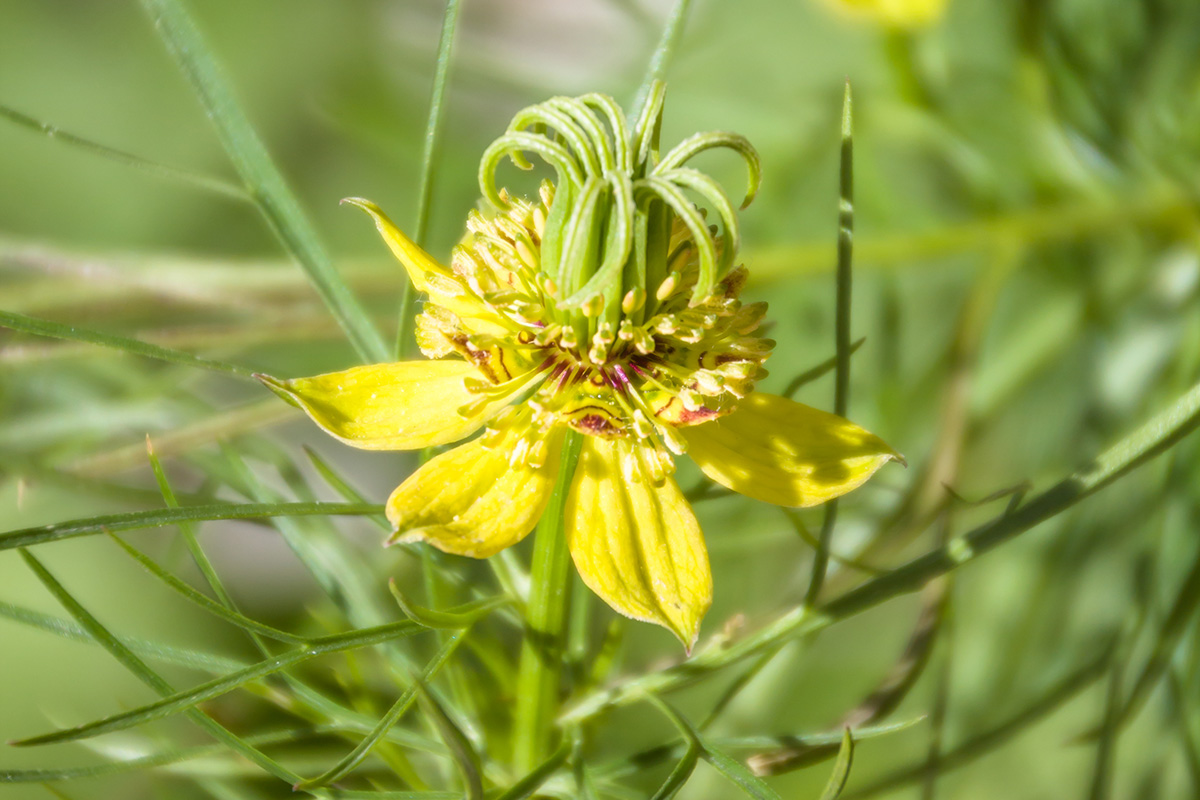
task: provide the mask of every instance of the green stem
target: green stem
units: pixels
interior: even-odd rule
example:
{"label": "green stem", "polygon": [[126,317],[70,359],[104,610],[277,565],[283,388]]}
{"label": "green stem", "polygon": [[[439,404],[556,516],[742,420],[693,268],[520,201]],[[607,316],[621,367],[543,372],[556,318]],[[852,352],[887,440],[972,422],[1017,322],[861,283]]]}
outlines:
{"label": "green stem", "polygon": [[649,95],[651,87],[655,81],[664,79],[669,65],[681,36],[692,4],[692,0],[676,0],[669,15],[659,40],[651,57],[643,82],[639,88],[632,106],[635,112],[641,110]]}
{"label": "green stem", "polygon": [[[853,246],[853,154],[851,85],[847,79],[844,89],[840,157],[840,193],[838,221],[835,324],[836,354],[834,413],[844,417],[847,412],[849,393],[850,361],[852,350],[850,330]],[[826,504],[817,548],[814,554],[811,577],[805,600],[806,607],[814,607],[819,599],[828,567],[831,544],[837,517],[838,502],[836,498]]]}
{"label": "green stem", "polygon": [[537,528],[531,573],[531,586],[526,615],[526,630],[522,648],[517,685],[517,705],[514,724],[514,766],[519,774],[531,773],[550,753],[550,733],[558,713],[558,693],[563,660],[570,593],[569,572],[570,562],[563,522],[563,510],[582,442],[581,435],[572,431],[563,445],[558,479],[549,503]]}
{"label": "green stem", "polygon": [[[460,9],[460,0],[448,0],[445,8],[426,128],[414,236],[416,243],[423,248],[427,246],[428,222],[444,117],[444,101],[448,79],[451,56]],[[413,315],[411,309],[415,293],[411,281],[406,280],[402,289],[395,350],[397,360],[405,360],[409,351]]]}

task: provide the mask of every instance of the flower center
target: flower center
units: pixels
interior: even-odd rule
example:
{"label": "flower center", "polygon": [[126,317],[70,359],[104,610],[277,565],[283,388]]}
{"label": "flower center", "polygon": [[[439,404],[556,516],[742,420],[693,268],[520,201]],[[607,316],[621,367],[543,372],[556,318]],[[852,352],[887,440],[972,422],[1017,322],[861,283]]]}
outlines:
{"label": "flower center", "polygon": [[467,387],[479,397],[466,413],[505,397],[510,407],[488,426],[499,434],[519,420],[540,429],[561,423],[591,436],[653,440],[681,453],[683,444],[674,427],[704,422],[731,411],[736,401],[750,393],[774,342],[754,335],[765,310],[765,303],[743,305],[738,299],[746,271],[735,268],[699,303],[692,298],[699,271],[697,249],[686,226],[676,224],[668,242],[667,274],[651,292],[635,287],[616,302],[598,300],[573,309],[561,306],[559,288],[538,267],[552,188],[544,186],[539,204],[505,197],[506,212],[490,216],[473,212],[468,222],[468,235],[454,251],[451,272],[431,282],[429,302],[418,319],[417,338],[427,356],[441,357],[455,351],[475,364],[483,375]]}

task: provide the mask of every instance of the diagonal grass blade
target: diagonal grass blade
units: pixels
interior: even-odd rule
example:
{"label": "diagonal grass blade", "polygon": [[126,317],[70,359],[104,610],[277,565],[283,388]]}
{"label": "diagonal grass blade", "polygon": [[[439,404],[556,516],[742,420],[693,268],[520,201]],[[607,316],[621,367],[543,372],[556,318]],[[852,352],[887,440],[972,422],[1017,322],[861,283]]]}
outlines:
{"label": "diagonal grass blade", "polygon": [[378,362],[388,361],[390,353],[364,309],[345,284],[317,236],[312,225],[235,98],[233,90],[206,42],[180,0],[142,0],[142,4],[177,63],[204,106],[230,158],[274,232],[306,271],[312,284],[364,360]]}

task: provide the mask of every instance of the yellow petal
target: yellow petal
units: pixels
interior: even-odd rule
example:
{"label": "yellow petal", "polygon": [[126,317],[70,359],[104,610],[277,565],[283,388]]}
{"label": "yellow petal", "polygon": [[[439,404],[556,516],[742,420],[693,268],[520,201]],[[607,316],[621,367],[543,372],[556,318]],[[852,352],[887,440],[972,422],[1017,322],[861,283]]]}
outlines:
{"label": "yellow petal", "polygon": [[688,444],[688,452],[708,477],[726,487],[753,498],[781,506],[804,507],[820,504],[855,489],[889,460],[903,458],[879,438],[843,418],[778,396],[757,392],[740,402],[735,412],[704,425],[679,429]]}
{"label": "yellow petal", "polygon": [[362,366],[339,372],[289,380],[281,380],[263,375],[256,376],[279,395],[301,408],[327,432],[346,443],[359,448],[373,450],[410,450],[457,441],[478,429],[503,406],[502,402],[486,406],[477,414],[467,417],[460,416],[458,409],[478,399],[464,387],[464,377],[480,378],[478,370],[466,361],[416,361]]}
{"label": "yellow petal", "polygon": [[369,214],[374,221],[379,232],[395,256],[405,267],[415,288],[419,291],[428,292],[430,276],[445,275],[450,272],[404,234],[375,203],[361,198],[345,198],[340,202],[356,206]]}
{"label": "yellow petal", "polygon": [[[547,504],[557,477],[562,433],[553,433],[540,447],[536,460],[543,464],[540,468],[526,463],[510,466],[511,446],[501,445],[486,450],[477,439],[436,457],[421,467],[392,493],[386,508],[388,518],[397,530],[388,543],[425,541],[448,553],[479,558],[488,557],[520,541],[535,527]],[[511,445],[517,438],[510,436]]]}
{"label": "yellow petal", "polygon": [[362,198],[345,198],[340,202],[360,208],[371,216],[379,232],[393,254],[404,266],[415,288],[430,295],[431,301],[457,315],[469,331],[496,335],[505,333],[507,329],[496,324],[493,313],[475,297],[468,294],[461,281],[452,270],[441,264],[402,232],[376,204]]}
{"label": "yellow petal", "polygon": [[564,512],[569,548],[582,580],[615,610],[632,618],[665,626],[674,633],[689,650],[696,640],[701,619],[712,602],[712,583],[707,553],[698,523],[679,487],[669,475],[659,487],[651,479],[639,446],[626,439],[608,440],[586,435]]}

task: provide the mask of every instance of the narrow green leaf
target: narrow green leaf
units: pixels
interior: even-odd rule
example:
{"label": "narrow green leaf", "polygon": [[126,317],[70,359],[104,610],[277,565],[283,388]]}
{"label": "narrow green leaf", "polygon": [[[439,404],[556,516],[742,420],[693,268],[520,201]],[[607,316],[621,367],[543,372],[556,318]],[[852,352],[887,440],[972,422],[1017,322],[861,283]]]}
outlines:
{"label": "narrow green leaf", "polygon": [[1098,736],[1090,789],[1088,796],[1089,800],[1108,800],[1111,796],[1116,748],[1120,736],[1119,719],[1121,686],[1123,673],[1123,658],[1114,658],[1109,670],[1108,690],[1101,724]]}
{"label": "narrow green leaf", "polygon": [[280,641],[294,644],[304,642],[304,638],[274,628],[251,619],[209,598],[167,571],[143,553],[126,542],[115,534],[109,534],[111,538],[131,557],[162,582],[188,600],[210,613],[240,628]]}
{"label": "narrow green leaf", "polygon": [[[870,576],[878,576],[884,574],[886,571],[855,557],[838,554],[831,549],[829,553],[830,560],[840,565],[860,572]],[[806,526],[801,515],[794,509],[783,509],[784,514],[801,540],[815,549],[819,547],[819,540]]]}
{"label": "narrow green leaf", "polygon": [[[715,737],[708,740],[725,751],[738,750],[756,751],[781,749],[787,747],[794,749],[805,748],[821,756],[809,763],[814,763],[832,758],[836,755],[844,734],[843,730],[829,732],[781,735],[758,735],[735,737]],[[686,738],[682,741],[647,749],[601,765],[596,772],[607,779],[617,779],[638,773],[650,767],[679,758],[686,749],[688,742]],[[855,729],[853,733],[856,741],[888,735],[909,729],[925,720],[924,715],[897,723]],[[754,765],[752,756],[750,763],[753,771]]]}
{"label": "narrow green leaf", "polygon": [[844,729],[842,742],[830,777],[821,795],[819,800],[836,800],[841,794],[848,779],[852,763],[854,743],[850,728]]}
{"label": "narrow green leaf", "polygon": [[[364,503],[368,502],[365,496],[357,490],[341,475],[318,453],[305,444],[302,448],[313,466],[330,487],[342,497],[344,501],[354,503]],[[376,526],[389,534],[393,533],[393,529],[383,513],[370,517]]]}
{"label": "narrow green leaf", "polygon": [[447,87],[452,51],[461,4],[461,0],[447,0],[439,42],[434,80],[425,135],[415,231],[415,242],[423,247],[427,236],[429,212],[440,147],[444,115],[443,105]]}
{"label": "narrow green leaf", "polygon": [[[86,631],[120,663],[147,685],[161,695],[169,695],[173,690],[171,685],[139,659],[77,602],[31,553],[22,549],[21,556],[43,584]],[[197,709],[188,709],[188,716],[230,749],[280,779],[293,783],[299,778],[257,749],[251,746]]]}
{"label": "narrow green leaf", "polygon": [[[177,525],[195,564],[216,596],[228,610],[237,612],[231,597],[216,573],[215,569],[200,545],[192,525],[185,522]],[[176,508],[180,507],[175,493],[154,448],[151,438],[148,434],[146,440],[147,455],[162,497],[169,508]]]}
{"label": "narrow green leaf", "polygon": [[670,800],[679,792],[690,778],[699,760],[700,750],[698,742],[690,739],[687,744],[684,754],[663,783],[650,800]]}
{"label": "narrow green leaf", "polygon": [[[158,701],[86,724],[14,742],[18,746],[37,745],[63,741],[73,741],[131,727],[194,708],[197,704],[208,701],[262,678],[288,669],[322,655],[367,647],[413,635],[426,629],[409,620],[314,638],[306,644],[187,690],[168,694]],[[297,777],[290,782],[294,784],[302,780]]]}
{"label": "narrow green leaf", "polygon": [[306,271],[312,284],[364,360],[370,362],[388,361],[390,354],[366,312],[344,283],[318,238],[313,227],[236,100],[231,86],[199,31],[180,0],[142,0],[142,4],[178,65],[202,103],[238,173],[246,184],[273,230]]}
{"label": "narrow green leaf", "polygon": [[[787,385],[781,394],[786,397],[791,398],[804,386],[822,377],[835,369],[838,363],[838,357],[836,354],[794,377]],[[865,342],[867,337],[861,337],[850,345],[850,354],[853,355]]]}
{"label": "narrow green leaf", "polygon": [[781,644],[770,648],[764,652],[730,684],[718,699],[700,725],[700,730],[706,730],[729,706],[736,698],[774,659],[782,648]]}
{"label": "narrow green leaf", "polygon": [[282,516],[318,516],[331,515],[360,516],[380,513],[382,507],[370,504],[318,503],[269,503],[239,504],[225,503],[97,516],[18,530],[0,534],[0,551],[97,534],[160,527],[186,522],[244,519],[263,519]]}
{"label": "narrow green leaf", "polygon": [[91,154],[134,168],[155,176],[185,183],[204,190],[249,203],[254,202],[244,188],[225,180],[186,169],[160,163],[92,141],[30,116],[4,105],[0,105],[0,117],[52,139],[80,149]]}
{"label": "narrow green leaf", "polygon": [[[444,103],[451,62],[451,56],[460,9],[461,0],[447,0],[438,48],[436,65],[424,140],[421,175],[413,240],[422,248],[426,246],[432,194],[441,148],[441,135],[444,119]],[[406,280],[401,293],[395,350],[397,360],[404,360],[409,349],[411,308],[414,291],[411,281]]]}
{"label": "narrow green leaf", "polygon": [[[328,519],[317,516],[303,523],[289,518],[276,519],[271,523],[282,535],[284,540],[354,627],[374,626],[393,618],[390,607],[378,593],[376,575],[362,555]],[[281,494],[262,480],[249,466],[239,452],[225,445],[222,449],[224,461],[241,491],[257,502],[277,502],[283,499]],[[300,474],[282,457],[277,463],[283,478],[291,490],[307,502],[313,500],[314,496]],[[401,649],[389,646],[387,652],[397,666],[406,669],[415,668]],[[381,507],[373,506],[373,514],[383,513]]]}
{"label": "narrow green leaf", "polygon": [[[329,719],[345,721],[348,715],[358,718],[355,713],[336,704],[295,676],[285,673],[281,676],[291,690],[293,702],[307,707]],[[194,560],[214,592],[228,611],[238,613],[235,603],[224,587],[198,541],[190,524],[181,523],[179,527]],[[177,507],[175,495],[148,436],[147,449],[154,473],[164,499],[170,507]],[[271,658],[271,653],[259,635],[250,630],[250,637],[264,657]]]}
{"label": "narrow green leaf", "polygon": [[[968,735],[956,746],[943,752],[935,765],[943,774],[964,766],[987,754],[1059,709],[1108,673],[1112,658],[1111,646],[1094,659],[1055,682],[1002,722],[978,732]],[[845,800],[859,800],[886,792],[892,792],[921,781],[931,766],[925,758],[920,763],[881,776],[878,780],[847,795]]]}
{"label": "narrow green leaf", "polygon": [[426,713],[430,717],[450,752],[461,774],[465,789],[465,800],[483,800],[482,769],[480,758],[469,740],[449,716],[422,680],[417,679],[415,684],[422,707]]}
{"label": "narrow green leaf", "polygon": [[744,794],[757,800],[781,800],[780,796],[761,779],[756,776],[740,761],[719,750],[707,745],[702,756],[714,767],[742,790]]}
{"label": "narrow green leaf", "polygon": [[551,777],[566,760],[572,749],[571,743],[564,738],[558,749],[537,767],[514,784],[494,800],[522,800],[529,797]]}
{"label": "narrow green leaf", "polygon": [[[833,747],[829,757],[835,756],[844,735],[844,730],[817,733],[792,735],[760,735],[714,738],[713,741],[726,749],[751,749],[758,750],[788,745],[813,748]],[[852,728],[852,734],[856,743],[869,739],[905,731],[927,720],[925,714],[895,723]]]}
{"label": "narrow green leaf", "polygon": [[[223,744],[215,744],[175,749],[129,759],[79,767],[20,770],[0,770],[0,784],[11,783],[33,783],[49,781],[66,781],[98,777],[170,766],[189,761],[231,754]],[[310,741],[329,734],[345,732],[349,729],[339,726],[313,726],[247,736],[243,740],[248,744],[258,746]]]}
{"label": "narrow green leaf", "polygon": [[756,776],[740,761],[732,757],[705,739],[693,725],[662,699],[653,694],[648,693],[644,697],[665,715],[677,728],[688,744],[689,749],[694,746],[699,748],[700,756],[742,790],[744,794],[757,800],[782,800],[763,780]]}
{"label": "narrow green leaf", "polygon": [[1129,723],[1143,707],[1153,688],[1159,681],[1170,665],[1172,657],[1184,639],[1187,632],[1196,628],[1188,623],[1194,618],[1200,605],[1200,554],[1198,554],[1184,581],[1156,638],[1149,658],[1139,674],[1126,700],[1121,706],[1115,724],[1119,729]]}
{"label": "narrow green leaf", "polygon": [[[298,791],[305,791],[325,786],[338,780],[348,774],[362,762],[374,748],[400,720],[417,698],[417,686],[415,682],[412,686],[404,691],[391,708],[371,731],[351,752],[331,768],[317,777],[300,782],[293,788]],[[457,633],[449,637],[439,652],[426,667],[422,679],[427,682],[432,680],[440,669],[451,657],[465,638],[465,634]]]}
{"label": "narrow green leaf", "polygon": [[0,326],[24,333],[53,338],[88,343],[120,350],[132,354],[169,362],[211,370],[242,377],[253,377],[254,370],[240,366],[212,360],[128,338],[5,311],[0,311]]}
{"label": "narrow green leaf", "polygon": [[401,591],[394,578],[389,580],[389,589],[403,612],[416,623],[427,628],[450,629],[465,629],[497,607],[509,603],[509,598],[502,596],[481,599],[462,607],[462,611],[454,612],[441,611],[424,607],[411,602]]}
{"label": "narrow green leaf", "polygon": [[[220,673],[245,668],[246,664],[239,660],[192,649],[182,648],[163,643],[130,637],[118,637],[124,647],[140,656],[157,660],[169,664],[203,671]],[[65,639],[93,644],[95,640],[79,625],[57,617],[5,602],[0,601],[0,616],[20,624],[47,632]]]}

